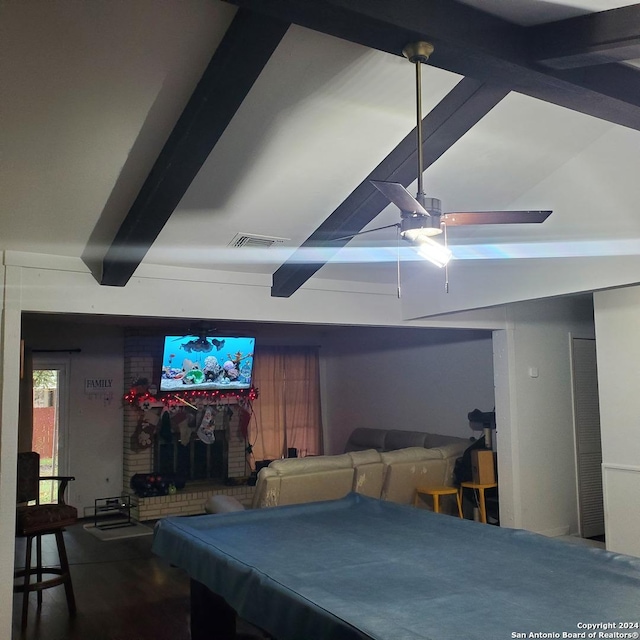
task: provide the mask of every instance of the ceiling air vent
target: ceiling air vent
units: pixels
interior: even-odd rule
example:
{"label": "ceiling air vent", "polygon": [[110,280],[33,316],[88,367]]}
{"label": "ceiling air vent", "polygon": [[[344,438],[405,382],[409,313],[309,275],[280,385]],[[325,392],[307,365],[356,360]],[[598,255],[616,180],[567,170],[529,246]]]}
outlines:
{"label": "ceiling air vent", "polygon": [[275,244],[282,244],[287,238],[274,237],[270,236],[242,233],[237,233],[227,246],[234,247],[252,247],[267,248],[272,246]]}

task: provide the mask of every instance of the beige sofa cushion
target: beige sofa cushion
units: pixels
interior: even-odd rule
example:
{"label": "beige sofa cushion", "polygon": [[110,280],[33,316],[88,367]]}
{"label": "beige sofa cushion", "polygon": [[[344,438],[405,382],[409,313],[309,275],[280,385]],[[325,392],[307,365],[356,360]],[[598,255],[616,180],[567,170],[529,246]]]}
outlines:
{"label": "beige sofa cushion", "polygon": [[406,504],[412,504],[415,496],[415,489],[420,486],[438,486],[450,484],[446,482],[447,461],[442,459],[440,452],[417,447],[382,453],[381,457],[385,466],[385,473],[381,495],[383,500]]}
{"label": "beige sofa cushion", "polygon": [[362,465],[376,463],[381,463],[381,453],[374,449],[367,449],[369,450],[353,451],[347,454],[351,460],[353,468]]}
{"label": "beige sofa cushion", "polygon": [[342,498],[352,490],[354,479],[353,459],[347,454],[329,456],[314,456],[276,460],[259,472],[252,506],[256,508],[330,500]]}
{"label": "beige sofa cushion", "polygon": [[432,448],[431,451],[438,453],[440,457],[444,459],[449,458],[453,458],[454,460],[463,455],[464,452],[471,443],[465,440],[461,440],[461,441],[436,447]]}
{"label": "beige sofa cushion", "polygon": [[374,498],[380,498],[383,484],[385,467],[382,462],[359,465],[354,470],[353,485],[352,490],[363,495]]}
{"label": "beige sofa cushion", "polygon": [[278,505],[300,504],[304,503],[338,499],[342,498],[352,491],[354,473],[353,467],[339,469],[324,469],[315,473],[303,473],[296,475],[286,475],[280,476],[280,489]]}
{"label": "beige sofa cushion", "polygon": [[381,459],[385,465],[389,465],[395,463],[427,460],[436,459],[441,459],[441,453],[430,449],[426,449],[422,447],[410,447],[408,448],[380,453]]}
{"label": "beige sofa cushion", "polygon": [[353,491],[370,497],[379,498],[381,494],[385,468],[381,458],[381,454],[374,449],[350,452],[349,455],[352,461],[354,469],[353,487]]}
{"label": "beige sofa cushion", "polygon": [[432,449],[435,452],[439,452],[446,465],[444,472],[444,486],[454,486],[454,472],[456,460],[461,456],[469,445],[469,444],[465,439],[460,442],[450,444]]}
{"label": "beige sofa cushion", "polygon": [[316,473],[327,470],[338,469],[352,469],[353,465],[351,457],[347,454],[342,454],[338,455],[314,456],[300,458],[291,458],[272,461],[268,468],[274,471],[280,476]]}

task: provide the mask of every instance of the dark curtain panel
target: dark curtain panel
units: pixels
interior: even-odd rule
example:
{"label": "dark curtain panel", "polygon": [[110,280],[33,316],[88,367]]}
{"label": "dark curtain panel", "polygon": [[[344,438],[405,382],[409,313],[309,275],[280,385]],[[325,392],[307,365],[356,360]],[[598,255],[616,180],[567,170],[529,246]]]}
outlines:
{"label": "dark curtain panel", "polygon": [[21,370],[19,406],[18,447],[18,452],[26,452],[32,450],[33,425],[33,365],[31,349],[21,342]]}

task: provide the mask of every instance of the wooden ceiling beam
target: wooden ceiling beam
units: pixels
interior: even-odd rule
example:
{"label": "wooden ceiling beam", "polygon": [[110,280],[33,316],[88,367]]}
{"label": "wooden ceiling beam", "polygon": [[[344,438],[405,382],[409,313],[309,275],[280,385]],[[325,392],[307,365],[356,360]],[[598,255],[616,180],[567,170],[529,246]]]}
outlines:
{"label": "wooden ceiling beam", "polygon": [[240,9],[221,42],[118,231],[102,262],[101,285],[125,286],[175,209],[288,29],[289,23]]}
{"label": "wooden ceiling beam", "polygon": [[284,20],[323,33],[365,46],[397,55],[402,55],[402,48],[409,42],[420,39],[426,39],[436,45],[434,56],[447,49],[449,55],[456,49],[461,52],[468,52],[483,48],[502,57],[519,53],[523,57],[527,55],[525,28],[454,0],[223,0],[231,4]]}
{"label": "wooden ceiling beam", "polygon": [[[406,187],[417,178],[417,163],[416,134],[414,129],[369,175],[318,228],[286,262],[274,272],[271,293],[272,297],[289,297],[323,266],[325,262],[308,263],[304,254],[309,248],[321,248],[337,251],[347,243],[349,239],[333,240],[358,233],[378,216],[390,202],[371,184],[370,180],[382,180],[399,182]],[[423,119],[423,129],[422,144],[425,169],[431,165],[510,92],[502,85],[464,78]]]}
{"label": "wooden ceiling beam", "polygon": [[581,73],[572,73],[543,66],[537,61],[546,55],[542,48],[535,50],[536,59],[531,59],[530,30],[536,27],[523,27],[452,0],[316,0],[225,0],[230,3],[359,44],[399,55],[406,44],[420,39],[434,43],[435,50],[429,61],[430,65],[461,75],[504,84],[514,91],[620,125],[640,130],[640,97],[636,88],[640,83],[640,70],[619,64],[608,65],[609,80],[599,73],[581,69]]}
{"label": "wooden ceiling beam", "polygon": [[627,60],[640,59],[640,4],[633,5],[580,16],[551,23],[535,26],[527,29],[527,41],[531,58],[555,69],[566,69],[613,63]]}

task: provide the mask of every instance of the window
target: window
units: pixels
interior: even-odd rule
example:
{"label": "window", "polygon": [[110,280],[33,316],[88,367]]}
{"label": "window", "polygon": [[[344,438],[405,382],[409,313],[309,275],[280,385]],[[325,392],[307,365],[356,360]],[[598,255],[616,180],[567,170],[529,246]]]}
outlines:
{"label": "window", "polygon": [[263,347],[256,350],[254,382],[259,391],[259,397],[254,403],[255,420],[251,424],[249,438],[255,460],[269,460],[286,457],[289,449],[295,448],[299,456],[316,455],[322,452],[322,429],[320,403],[319,356],[318,347]]}

